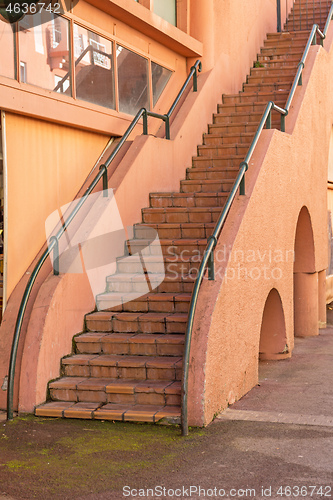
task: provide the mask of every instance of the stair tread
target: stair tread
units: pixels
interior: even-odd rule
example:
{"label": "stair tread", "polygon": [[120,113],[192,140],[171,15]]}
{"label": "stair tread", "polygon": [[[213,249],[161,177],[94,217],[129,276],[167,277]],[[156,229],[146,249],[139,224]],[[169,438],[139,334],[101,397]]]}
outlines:
{"label": "stair tread", "polygon": [[181,388],[181,382],[172,380],[168,381],[164,380],[140,380],[104,378],[64,377],[49,383],[49,389],[67,389],[75,390],[104,391],[107,393],[113,393],[116,391],[121,394],[133,394],[137,392],[145,392],[147,393],[152,392],[170,394],[180,394]]}
{"label": "stair tread", "polygon": [[132,421],[144,421],[157,422],[163,419],[170,419],[175,423],[179,423],[180,413],[180,406],[174,406],[132,405],[124,405],[111,403],[105,404],[97,403],[49,402],[36,408],[35,413],[38,416],[50,416],[70,418],[80,418],[109,420]]}
{"label": "stair tread", "polygon": [[109,320],[115,318],[119,320],[129,321],[138,319],[140,316],[140,320],[149,321],[160,321],[165,320],[172,321],[187,321],[187,313],[147,313],[113,312],[99,311],[87,315],[85,319],[96,320]]}
{"label": "stair tread", "polygon": [[104,354],[76,354],[63,359],[62,362],[65,365],[73,365],[106,366],[133,367],[148,367],[152,368],[157,367],[174,367],[182,363],[182,357],[172,356],[151,356]]}
{"label": "stair tread", "polygon": [[191,294],[181,293],[176,294],[170,293],[159,293],[153,294],[155,293],[148,294],[138,297],[136,293],[132,292],[133,293],[109,292],[103,292],[97,296],[106,298],[110,297],[128,302],[133,301],[131,300],[146,302],[146,301],[150,302],[171,301],[190,301],[191,297]]}

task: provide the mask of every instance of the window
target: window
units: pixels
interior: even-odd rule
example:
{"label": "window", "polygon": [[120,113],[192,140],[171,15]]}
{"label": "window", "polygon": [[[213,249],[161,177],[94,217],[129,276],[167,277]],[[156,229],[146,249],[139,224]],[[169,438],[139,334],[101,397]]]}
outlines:
{"label": "window", "polygon": [[[151,105],[155,106],[173,73],[159,64],[120,45],[78,24],[73,23],[73,61],[70,57],[70,33],[68,20],[51,12],[43,11],[33,15],[27,15],[17,23],[18,51],[15,50],[15,40],[11,25],[0,20],[0,41],[7,50],[0,51],[0,75],[18,79],[21,83],[25,83],[70,96],[74,94],[76,98],[111,109],[116,109],[126,114],[135,115],[140,108],[150,109]],[[116,84],[118,92],[118,103],[116,99]],[[15,54],[20,56],[19,62],[15,58]],[[74,67],[74,77],[72,82],[73,65]],[[75,84],[75,93],[71,92]],[[117,66],[116,73],[114,66],[115,62]],[[114,81],[117,73],[117,82]]]}
{"label": "window", "polygon": [[152,78],[153,103],[154,107],[163,91],[169,80],[172,74],[172,72],[156,63],[152,62],[151,64]]}
{"label": "window", "polygon": [[[69,43],[69,21],[52,13],[44,10],[40,13],[25,16],[24,20],[18,22],[19,34],[19,52],[21,61],[24,61],[25,69],[20,63],[20,69],[21,81],[50,90],[55,90],[58,92],[65,92],[71,95],[70,80],[69,76],[70,72]],[[67,85],[55,88],[54,71],[61,78],[69,79]],[[23,21],[24,31],[20,28]],[[29,23],[29,29],[27,29],[27,23]]]}
{"label": "window", "polygon": [[117,57],[118,79],[119,107],[119,111],[130,114],[135,115],[140,108],[143,107],[149,109],[149,96],[148,73],[148,60],[141,56],[121,46],[117,45]]}
{"label": "window", "polygon": [[115,109],[114,76],[112,61],[112,42],[78,25],[74,25],[74,42],[76,93],[77,98],[96,104],[113,109]]}
{"label": "window", "polygon": [[0,20],[0,42],[1,46],[0,55],[0,75],[11,78],[15,78],[15,69],[14,62],[15,64],[14,42],[14,38],[12,28],[10,24]]}
{"label": "window", "polygon": [[174,26],[176,26],[177,19],[176,12],[176,0],[154,0],[154,13],[158,15]]}

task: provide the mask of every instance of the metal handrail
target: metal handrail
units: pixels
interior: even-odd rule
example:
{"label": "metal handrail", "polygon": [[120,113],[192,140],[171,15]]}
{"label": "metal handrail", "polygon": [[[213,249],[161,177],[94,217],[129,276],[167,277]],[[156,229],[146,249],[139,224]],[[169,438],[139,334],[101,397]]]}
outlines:
{"label": "metal handrail", "polygon": [[14,380],[18,347],[24,316],[28,302],[33,286],[40,271],[48,256],[53,250],[54,272],[55,276],[59,274],[59,256],[58,241],[97,185],[100,180],[103,179],[103,195],[107,197],[108,181],[107,172],[109,166],[133,130],[141,118],[143,118],[143,134],[148,135],[148,116],[158,118],[165,121],[166,139],[170,139],[170,118],[181,98],[188,84],[193,76],[193,91],[197,92],[197,72],[201,72],[202,67],[199,59],[191,68],[189,75],[174,101],[168,112],[164,115],[148,111],[144,107],[139,110],[116,147],[104,164],[99,167],[99,172],[96,176],[83,195],[55,235],[51,238],[47,248],[40,257],[31,274],[25,289],[20,305],[17,317],[14,333],[11,351],[8,377],[7,398],[7,420],[13,420],[13,414]]}
{"label": "metal handrail", "polygon": [[[76,60],[74,66],[76,67],[89,51],[98,53],[103,55],[109,58],[112,64],[112,56],[103,51],[100,50],[95,48],[91,45],[88,45]],[[72,71],[68,71],[65,76],[61,79],[53,90],[53,91],[57,92],[61,87],[63,90],[63,85],[70,75]]]}
{"label": "metal handrail", "polygon": [[240,195],[245,195],[245,172],[248,170],[249,162],[264,126],[271,129],[271,113],[273,109],[281,114],[281,131],[285,133],[285,118],[289,111],[291,103],[298,85],[302,85],[302,72],[305,65],[305,61],[312,43],[316,43],[316,35],[319,34],[321,41],[325,39],[329,24],[333,16],[333,1],[322,33],[318,25],[314,24],[311,31],[294,79],[286,104],[286,108],[281,108],[271,101],[267,105],[257,129],[256,133],[245,158],[240,165],[240,169],[228,198],[212,234],[208,239],[206,247],[199,267],[197,276],[191,296],[187,326],[185,336],[185,340],[183,362],[181,420],[182,433],[183,437],[188,435],[188,380],[190,360],[190,351],[194,318],[200,287],[204,277],[206,266],[208,266],[208,280],[214,280],[214,250],[221,232],[227,216],[238,189],[240,189]]}

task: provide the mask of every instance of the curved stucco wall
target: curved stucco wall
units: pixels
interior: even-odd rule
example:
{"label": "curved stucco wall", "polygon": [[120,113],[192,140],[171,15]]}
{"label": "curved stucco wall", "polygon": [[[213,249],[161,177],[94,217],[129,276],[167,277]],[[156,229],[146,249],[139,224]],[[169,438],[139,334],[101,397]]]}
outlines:
{"label": "curved stucco wall", "polygon": [[[217,279],[214,283],[206,281],[201,289],[195,322],[191,354],[189,405],[189,420],[192,425],[203,425],[211,421],[215,414],[242,396],[258,382],[258,360],[260,333],[265,302],[270,291],[275,288],[280,295],[285,319],[287,343],[291,352],[293,347],[294,327],[293,285],[294,249],[297,222],[302,208],[306,207],[310,215],[315,249],[315,269],[308,271],[317,284],[327,266],[327,212],[326,197],[328,153],[333,112],[333,98],[330,85],[333,73],[332,24],[323,48],[316,46],[311,48],[303,75],[303,86],[298,88],[286,124],[286,133],[272,130],[264,130],[255,151],[246,176],[246,196],[237,197],[231,209],[215,251],[216,257]],[[324,294],[319,293],[320,301],[324,302]]]}

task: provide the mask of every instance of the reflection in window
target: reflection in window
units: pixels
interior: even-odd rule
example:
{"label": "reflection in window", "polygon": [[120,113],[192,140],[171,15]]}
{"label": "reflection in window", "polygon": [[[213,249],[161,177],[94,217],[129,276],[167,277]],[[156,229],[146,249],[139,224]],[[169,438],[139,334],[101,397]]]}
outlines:
{"label": "reflection in window", "polygon": [[75,65],[76,87],[76,94],[77,98],[96,104],[113,109],[115,109],[114,80],[112,62],[112,42],[78,25],[74,25],[74,49]]}
{"label": "reflection in window", "polygon": [[[24,67],[25,82],[40,87],[50,90],[54,90],[71,95],[70,79],[69,38],[69,21],[45,10],[43,10],[39,13],[25,16],[22,21],[18,22],[20,56],[24,62],[25,68]],[[56,89],[54,74],[55,70],[61,79],[68,80],[68,84],[64,86],[60,83]],[[23,77],[23,66],[19,66]]]}
{"label": "reflection in window", "polygon": [[161,66],[156,63],[152,62],[151,64],[152,78],[153,101],[154,107],[164,89],[170,78],[173,72]]}
{"label": "reflection in window", "polygon": [[119,107],[119,111],[134,115],[142,107],[149,109],[149,97],[148,74],[148,60],[117,44],[117,57],[118,79]]}
{"label": "reflection in window", "polygon": [[0,75],[11,78],[15,78],[14,61],[14,38],[12,29],[12,25],[1,20],[0,21],[0,48],[1,46],[0,55]]}
{"label": "reflection in window", "polygon": [[26,63],[21,61],[20,64],[20,82],[22,83],[26,83],[27,79],[26,68]]}
{"label": "reflection in window", "polygon": [[154,13],[158,15],[174,26],[176,26],[176,0],[154,0]]}

